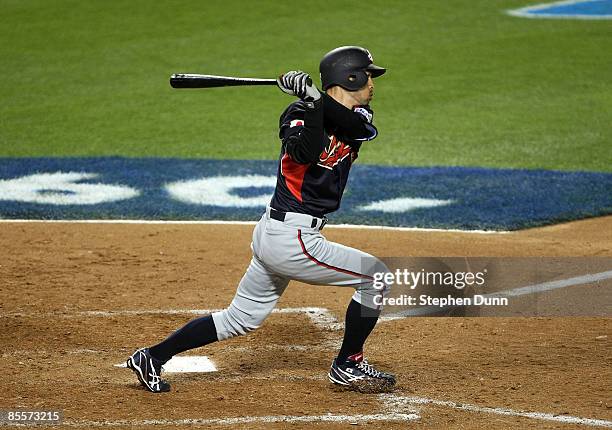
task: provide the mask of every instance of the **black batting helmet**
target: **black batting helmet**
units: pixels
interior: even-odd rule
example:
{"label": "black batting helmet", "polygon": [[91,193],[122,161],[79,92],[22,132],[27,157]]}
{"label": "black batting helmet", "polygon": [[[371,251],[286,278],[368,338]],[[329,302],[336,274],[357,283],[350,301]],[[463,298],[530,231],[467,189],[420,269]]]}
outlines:
{"label": "black batting helmet", "polygon": [[373,64],[373,57],[367,49],[357,46],[342,46],[327,53],[320,62],[320,73],[323,91],[330,87],[337,85],[349,91],[356,91],[366,85],[368,78],[366,71],[370,72],[373,78],[377,77],[385,73],[386,69]]}

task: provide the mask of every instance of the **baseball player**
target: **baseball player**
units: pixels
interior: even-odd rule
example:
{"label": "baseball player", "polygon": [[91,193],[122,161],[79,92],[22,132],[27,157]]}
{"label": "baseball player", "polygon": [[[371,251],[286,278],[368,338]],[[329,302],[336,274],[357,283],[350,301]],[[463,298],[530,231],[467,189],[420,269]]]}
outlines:
{"label": "baseball player", "polygon": [[387,288],[375,287],[373,273],[389,271],[380,260],[362,251],[328,241],[321,233],[327,221],[326,214],[336,211],[339,207],[350,169],[357,157],[363,142],[373,140],[378,134],[372,122],[373,113],[369,106],[374,93],[373,79],[385,73],[386,69],[376,66],[369,51],[358,46],[343,46],[328,52],[319,63],[323,93],[314,86],[308,74],[300,71],[290,71],[277,79],[281,91],[300,98],[288,106],[279,119],[279,137],[282,142],[275,191],[270,203],[254,230],[251,245],[253,257],[228,308],[191,321],[157,345],[137,350],[127,360],[127,366],[135,372],[141,384],[152,392],[170,391],[170,385],[161,378],[162,365],[178,353],[236,336],[243,335],[258,328],[272,311],[291,279],[311,284],[353,287],[355,292],[347,308],[343,341],[337,356],[332,363],[327,377],[333,383],[360,391],[386,391],[395,384],[395,376],[373,368],[363,356],[363,347],[380,314],[380,296],[386,294]]}

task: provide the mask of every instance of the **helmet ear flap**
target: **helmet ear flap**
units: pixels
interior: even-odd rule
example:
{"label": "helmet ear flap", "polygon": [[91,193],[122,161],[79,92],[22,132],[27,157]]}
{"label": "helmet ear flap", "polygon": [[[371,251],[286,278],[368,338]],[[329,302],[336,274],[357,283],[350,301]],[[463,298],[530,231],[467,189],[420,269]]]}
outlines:
{"label": "helmet ear flap", "polygon": [[368,74],[364,71],[357,71],[357,72],[349,74],[346,81],[346,85],[341,85],[346,89],[350,91],[356,91],[362,88],[366,84],[368,80]]}

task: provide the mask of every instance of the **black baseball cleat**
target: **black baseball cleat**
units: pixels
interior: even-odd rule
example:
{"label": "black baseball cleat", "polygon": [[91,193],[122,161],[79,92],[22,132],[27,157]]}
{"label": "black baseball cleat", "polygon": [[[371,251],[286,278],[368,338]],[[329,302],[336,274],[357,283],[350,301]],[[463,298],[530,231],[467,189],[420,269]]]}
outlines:
{"label": "black baseball cleat", "polygon": [[145,388],[154,393],[170,391],[170,385],[165,381],[161,379],[162,363],[150,355],[148,348],[143,348],[134,352],[127,360],[127,367],[134,371],[140,382]]}
{"label": "black baseball cleat", "polygon": [[365,393],[376,393],[389,391],[396,385],[396,379],[394,375],[377,370],[363,358],[363,353],[359,353],[351,356],[341,364],[335,358],[332,364],[328,376],[329,380],[333,383],[357,391]]}

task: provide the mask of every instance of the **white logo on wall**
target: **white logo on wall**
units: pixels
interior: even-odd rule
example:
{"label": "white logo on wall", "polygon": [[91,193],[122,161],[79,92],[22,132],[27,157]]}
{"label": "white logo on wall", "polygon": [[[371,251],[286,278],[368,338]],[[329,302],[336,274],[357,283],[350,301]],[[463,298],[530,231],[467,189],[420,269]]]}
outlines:
{"label": "white logo on wall", "polygon": [[360,206],[357,209],[361,211],[378,211],[386,213],[399,213],[412,211],[418,209],[423,209],[444,206],[454,203],[455,202],[452,200],[428,199],[424,198],[395,198],[391,199],[383,200],[373,202],[366,205]]}
{"label": "white logo on wall", "polygon": [[245,208],[252,207],[265,207],[270,201],[272,194],[266,194],[250,197],[242,197],[232,193],[233,190],[241,188],[260,187],[273,187],[277,184],[275,176],[252,175],[245,176],[228,176],[212,177],[195,180],[181,181],[168,184],[165,187],[166,191],[175,199],[187,203],[212,206]]}
{"label": "white logo on wall", "polygon": [[99,176],[98,174],[77,172],[58,172],[54,173],[42,173],[9,180],[0,180],[0,201],[4,200],[43,204],[60,205],[85,205],[105,203],[129,199],[139,195],[139,191],[124,185],[113,185],[98,183],[77,183],[84,180],[93,179]]}
{"label": "white logo on wall", "polygon": [[[57,172],[53,173],[41,173],[13,179],[0,180],[0,201],[14,201],[30,203],[57,205],[90,205],[113,202],[130,199],[140,195],[139,190],[125,185],[94,183],[79,183],[82,181],[97,178],[99,174],[78,172]],[[273,188],[276,184],[275,176],[253,175],[244,176],[219,176],[167,183],[164,188],[171,198],[189,204],[209,206],[242,208],[265,207],[271,201],[272,193],[268,190],[255,191],[253,196],[240,196],[236,191],[241,189],[258,188]],[[376,211],[386,213],[398,213],[449,205],[455,201],[447,200],[402,197],[377,201],[356,207],[356,211]]]}

